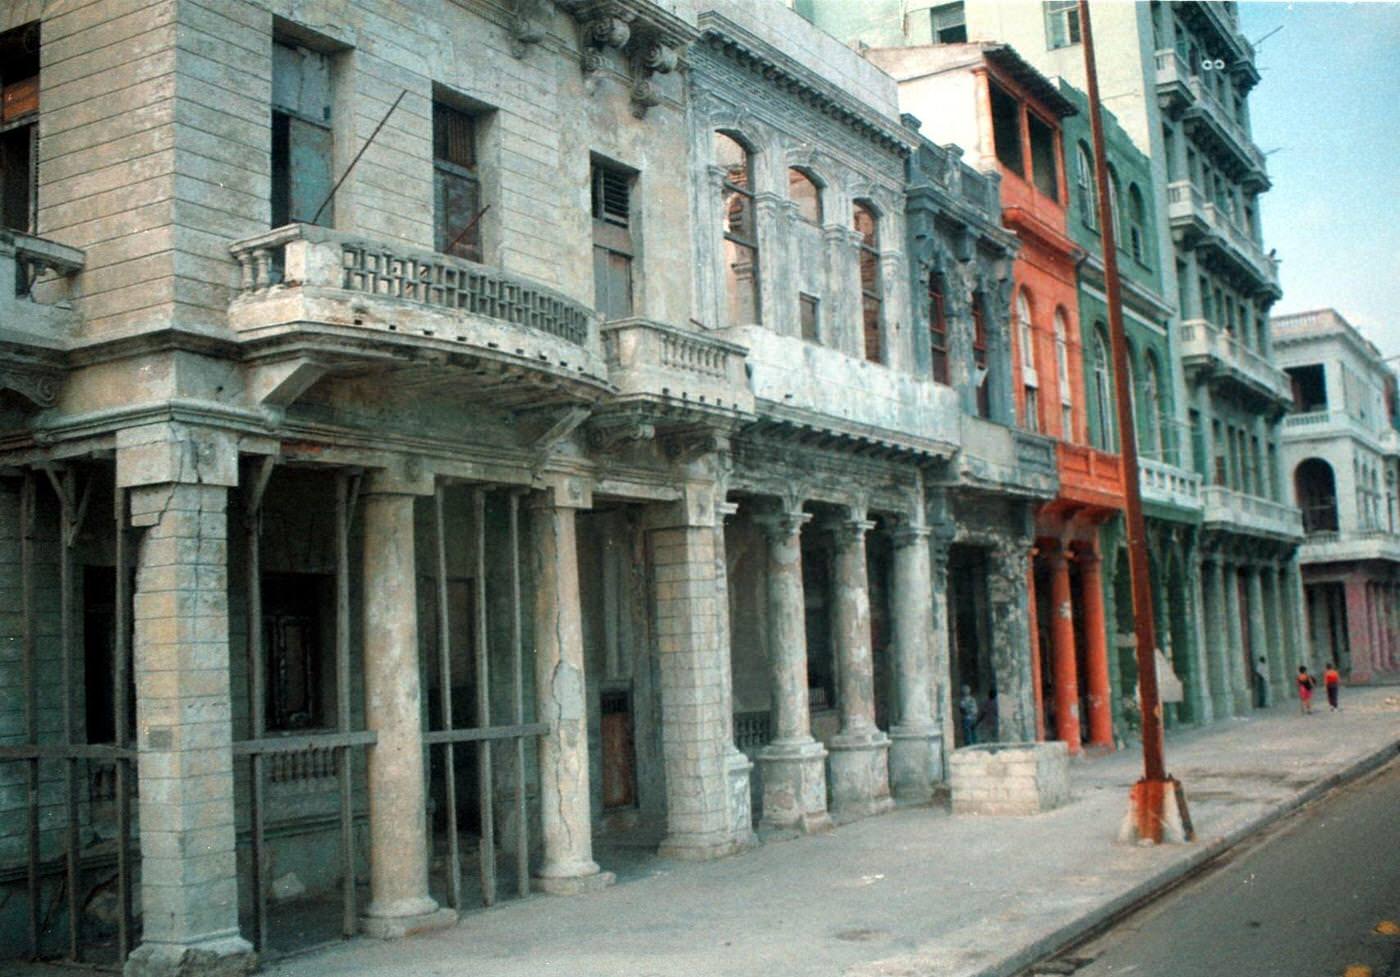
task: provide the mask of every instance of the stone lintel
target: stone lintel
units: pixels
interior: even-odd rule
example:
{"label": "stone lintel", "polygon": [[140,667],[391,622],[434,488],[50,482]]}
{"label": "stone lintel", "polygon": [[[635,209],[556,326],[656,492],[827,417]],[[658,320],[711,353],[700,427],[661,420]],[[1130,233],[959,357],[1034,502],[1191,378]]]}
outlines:
{"label": "stone lintel", "polygon": [[540,491],[529,500],[529,506],[535,508],[564,508],[587,509],[592,507],[592,483],[582,476],[554,473],[546,473],[536,480],[536,486]]}
{"label": "stone lintel", "polygon": [[116,434],[116,483],[121,488],[173,484],[204,484],[229,488],[238,485],[238,436],[226,431],[192,426],[179,422],[160,422],[119,429]]}
{"label": "stone lintel", "polygon": [[363,495],[399,495],[428,496],[434,494],[436,486],[435,472],[416,458],[411,456],[400,459],[386,468],[369,470],[366,474],[361,491]]}

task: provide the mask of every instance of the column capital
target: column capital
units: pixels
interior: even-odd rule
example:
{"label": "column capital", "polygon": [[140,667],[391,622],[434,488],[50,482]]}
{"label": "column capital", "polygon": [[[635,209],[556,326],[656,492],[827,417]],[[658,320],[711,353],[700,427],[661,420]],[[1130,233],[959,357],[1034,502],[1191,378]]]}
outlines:
{"label": "column capital", "polygon": [[547,475],[540,479],[536,490],[528,498],[527,507],[534,509],[562,508],[581,509],[592,508],[592,486],[586,479],[578,476],[564,475]]}
{"label": "column capital", "polygon": [[771,540],[782,541],[798,535],[802,527],[812,520],[812,514],[796,510],[785,510],[777,512],[756,515],[753,521]]}
{"label": "column capital", "polygon": [[363,496],[386,495],[426,496],[434,494],[436,487],[435,473],[421,464],[418,459],[408,458],[397,464],[381,469],[367,471],[360,491]]}
{"label": "column capital", "polygon": [[116,434],[116,482],[119,487],[126,488],[167,484],[201,484],[229,488],[239,485],[237,436],[225,430],[193,426],[177,422],[159,422],[120,429]]}
{"label": "column capital", "polygon": [[876,524],[872,521],[861,518],[844,518],[838,520],[834,520],[828,525],[834,536],[838,547],[859,545],[864,539],[866,535]]}
{"label": "column capital", "polygon": [[1074,553],[1074,559],[1079,563],[1086,566],[1099,564],[1103,561],[1101,555],[1096,548],[1090,546],[1076,549]]}
{"label": "column capital", "polygon": [[906,521],[902,521],[892,530],[891,537],[896,548],[903,548],[916,545],[926,545],[933,533],[929,526]]}

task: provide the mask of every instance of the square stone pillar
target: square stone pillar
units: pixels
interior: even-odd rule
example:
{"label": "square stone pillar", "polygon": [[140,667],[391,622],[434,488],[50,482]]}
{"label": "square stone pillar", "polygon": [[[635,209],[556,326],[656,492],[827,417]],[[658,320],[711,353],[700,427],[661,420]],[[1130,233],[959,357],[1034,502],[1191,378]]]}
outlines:
{"label": "square stone pillar", "polygon": [[385,472],[370,473],[363,490],[363,651],[367,729],[377,733],[377,742],[367,752],[371,885],[370,901],[360,924],[366,935],[391,938],[456,923],[455,911],[440,908],[428,893],[428,847],[422,701],[418,639],[414,509],[417,496],[433,492],[432,476],[402,477]]}
{"label": "square stone pillar", "polygon": [[1011,538],[1000,540],[991,550],[988,577],[988,591],[994,641],[992,662],[997,691],[997,737],[999,742],[1034,742],[1036,733],[1036,725],[1032,676],[1027,560],[1030,544],[1028,539]]}
{"label": "square stone pillar", "polygon": [[1203,648],[1209,671],[1209,691],[1214,719],[1225,719],[1234,714],[1231,675],[1229,667],[1230,643],[1225,621],[1227,602],[1225,593],[1226,575],[1222,564],[1216,557],[1212,556],[1202,560],[1204,619]]}
{"label": "square stone pillar", "polygon": [[1223,580],[1226,644],[1225,667],[1230,678],[1233,706],[1232,714],[1236,716],[1247,716],[1252,708],[1252,696],[1245,658],[1244,627],[1239,591],[1241,568],[1236,564],[1226,562],[1223,567]]}
{"label": "square stone pillar", "polygon": [[[917,522],[899,526],[894,535],[895,544],[892,595],[893,639],[899,703],[899,721],[890,732],[889,776],[895,797],[901,801],[922,802],[931,799],[933,784],[942,779],[943,743],[931,696],[934,666],[932,646],[938,636],[934,626],[933,602],[944,603],[944,594],[934,594],[930,565],[929,530]],[[945,668],[947,648],[945,629],[942,649]]]}
{"label": "square stone pillar", "polygon": [[237,448],[228,435],[172,424],[157,424],[118,432],[117,485],[128,490],[131,527],[145,530],[136,549],[136,585],[133,604],[141,866],[142,942],[124,964],[126,977],[161,977],[245,974],[256,966],[256,954],[239,933],[229,657],[226,490],[237,483]]}
{"label": "square stone pillar", "polygon": [[801,526],[812,518],[807,514],[791,509],[754,520],[766,533],[768,544],[768,652],[772,671],[773,737],[756,757],[762,774],[762,822],[766,827],[813,832],[828,829],[831,823],[827,812],[826,749],[811,736],[807,668],[807,644],[800,539]]}
{"label": "square stone pillar", "polygon": [[662,739],[667,801],[667,835],[659,848],[661,855],[689,859],[713,858],[733,853],[750,839],[749,825],[742,838],[736,835],[735,802],[742,791],[744,815],[748,816],[748,776],[739,784],[730,782],[729,754],[733,752],[728,640],[720,625],[727,622],[727,613],[721,614],[720,602],[727,604],[727,592],[722,597],[716,570],[722,557],[722,535],[716,532],[714,511],[708,491],[687,492],[682,503],[652,507],[648,514],[648,541],[653,573],[656,653],[660,674]]}
{"label": "square stone pillar", "polygon": [[593,859],[587,717],[575,510],[590,503],[584,488],[572,479],[534,496],[531,502],[531,562],[534,587],[535,666],[538,722],[548,723],[552,729],[538,740],[544,859],[535,884],[547,893],[566,895],[602,888],[614,882],[613,873],[601,871]]}
{"label": "square stone pillar", "polygon": [[863,508],[833,526],[836,540],[834,595],[834,637],[839,664],[841,730],[828,744],[834,814],[846,820],[882,813],[894,806],[890,793],[888,762],[890,739],[875,724],[874,679],[867,565],[866,534],[874,524],[864,519]]}

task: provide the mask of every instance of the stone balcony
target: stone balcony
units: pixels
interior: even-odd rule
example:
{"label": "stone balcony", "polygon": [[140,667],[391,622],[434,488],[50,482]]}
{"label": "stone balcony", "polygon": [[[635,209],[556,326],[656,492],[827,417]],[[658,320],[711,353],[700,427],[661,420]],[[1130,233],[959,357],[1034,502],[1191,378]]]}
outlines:
{"label": "stone balcony", "polygon": [[1300,562],[1307,564],[1332,563],[1358,561],[1388,561],[1400,563],[1400,534],[1382,530],[1366,530],[1353,532],[1312,532],[1307,534],[1299,551]]}
{"label": "stone balcony", "polygon": [[1256,535],[1260,535],[1288,541],[1300,541],[1303,537],[1301,511],[1295,507],[1220,486],[1207,486],[1203,489],[1204,521],[1209,527]]}
{"label": "stone balcony", "polygon": [[1159,105],[1164,112],[1173,119],[1195,103],[1196,94],[1189,84],[1191,73],[1189,66],[1174,48],[1155,52],[1155,70],[1156,88]]}
{"label": "stone balcony", "polygon": [[227,313],[231,330],[250,351],[249,360],[283,357],[291,349],[332,369],[389,370],[413,367],[439,371],[446,381],[465,373],[479,377],[472,387],[493,388],[503,398],[529,400],[543,390],[568,400],[595,401],[610,391],[596,313],[586,305],[524,276],[463,259],[303,224],[291,224],[231,245],[229,251],[241,268],[241,283]]}
{"label": "stone balcony", "polygon": [[1200,189],[1188,181],[1175,181],[1168,185],[1168,216],[1175,237],[1187,247],[1208,248],[1221,254],[1239,271],[1253,281],[1257,291],[1278,298],[1282,294],[1279,282],[1278,261],[1265,252],[1261,246],[1213,203],[1207,200]]}
{"label": "stone balcony", "polygon": [[1190,105],[1185,107],[1182,117],[1188,132],[1198,141],[1204,141],[1229,158],[1245,189],[1252,192],[1263,192],[1270,187],[1265,156],[1255,145],[1249,132],[1219,100],[1201,74],[1194,74],[1186,81],[1193,97]]}
{"label": "stone balcony", "polygon": [[961,450],[958,457],[959,485],[969,488],[1035,498],[1050,498],[1055,494],[1059,483],[1054,440],[965,413],[961,417]]}
{"label": "stone balcony", "polygon": [[1124,483],[1120,455],[1112,454],[1084,445],[1060,441],[1056,445],[1060,479],[1060,497],[1071,501],[1103,508],[1120,509],[1124,502]]}
{"label": "stone balcony", "polygon": [[877,453],[947,458],[955,454],[960,436],[960,401],[953,388],[794,337],[777,334],[762,326],[754,325],[725,329],[718,335],[748,349],[748,368],[757,413],[763,422],[796,431],[817,443],[828,440]]}
{"label": "stone balcony", "polygon": [[1288,415],[1283,422],[1285,434],[1289,441],[1312,440],[1330,440],[1337,437],[1354,437],[1379,450],[1386,450],[1387,435],[1399,433],[1388,427],[1378,431],[1368,426],[1347,410],[1320,410]]}
{"label": "stone balcony", "polygon": [[618,394],[609,401],[622,407],[637,407],[650,414],[678,416],[713,415],[724,418],[753,418],[754,399],[745,370],[746,348],[712,334],[639,318],[631,318],[604,323],[600,331],[610,379]]}
{"label": "stone balcony", "polygon": [[1199,371],[1209,378],[1231,383],[1249,393],[1270,403],[1286,404],[1292,401],[1291,385],[1286,373],[1275,366],[1265,357],[1208,321],[1201,319],[1188,319],[1181,324],[1181,352],[1184,368],[1189,376]]}
{"label": "stone balcony", "polygon": [[0,230],[0,389],[12,390],[38,409],[54,405],[61,379],[64,351],[79,324],[69,298],[73,277],[82,269],[85,260],[83,252],[52,241],[14,231]]}
{"label": "stone balcony", "polygon": [[1203,480],[1201,475],[1165,462],[1139,457],[1140,494],[1145,503],[1163,505],[1199,513],[1203,504],[1202,496]]}

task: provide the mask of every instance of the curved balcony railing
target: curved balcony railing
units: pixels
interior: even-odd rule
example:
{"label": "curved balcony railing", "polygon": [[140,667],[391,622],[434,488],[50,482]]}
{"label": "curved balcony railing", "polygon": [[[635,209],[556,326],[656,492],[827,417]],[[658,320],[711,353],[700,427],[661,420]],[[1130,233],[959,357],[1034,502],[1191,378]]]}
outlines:
{"label": "curved balcony railing", "polygon": [[1242,531],[1300,539],[1303,535],[1301,511],[1295,507],[1220,486],[1206,486],[1203,491],[1206,521],[1235,527]]}
{"label": "curved balcony railing", "polygon": [[1274,399],[1285,402],[1291,401],[1291,386],[1286,373],[1272,364],[1265,356],[1241,343],[1238,339],[1204,319],[1187,319],[1180,326],[1181,348],[1184,365],[1189,369],[1195,366],[1206,365],[1218,370],[1223,370],[1248,386]]}

